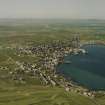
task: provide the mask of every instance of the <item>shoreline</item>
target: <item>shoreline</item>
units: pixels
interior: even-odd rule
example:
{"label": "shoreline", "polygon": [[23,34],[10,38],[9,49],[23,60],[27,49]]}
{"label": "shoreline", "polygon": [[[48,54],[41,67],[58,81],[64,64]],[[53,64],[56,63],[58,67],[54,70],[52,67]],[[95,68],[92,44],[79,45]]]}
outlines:
{"label": "shoreline", "polygon": [[[63,60],[66,55],[71,54],[86,53],[84,49],[79,48],[75,48],[69,47],[71,45],[65,42],[64,43],[60,42],[58,43],[53,43],[46,45],[48,44],[43,44],[36,46],[32,46],[24,48],[22,46],[18,48],[17,47],[18,54],[19,56],[23,56],[24,54],[33,56],[37,56],[41,59],[39,61],[34,64],[27,63],[23,62],[20,62],[16,61],[16,65],[17,64],[19,68],[15,71],[11,73],[10,74],[14,77],[16,77],[12,79],[16,79],[20,81],[21,81],[25,80],[21,76],[18,70],[20,69],[22,70],[24,74],[29,74],[31,71],[34,76],[38,75],[37,76],[40,78],[43,85],[59,86],[64,88],[65,90],[69,92],[69,91],[73,91],[80,94],[90,97],[95,97],[95,94],[101,91],[94,91],[80,85],[71,80],[69,82],[65,77],[60,74],[57,74],[56,67],[59,63],[63,63]],[[19,77],[16,76],[19,75]]]}

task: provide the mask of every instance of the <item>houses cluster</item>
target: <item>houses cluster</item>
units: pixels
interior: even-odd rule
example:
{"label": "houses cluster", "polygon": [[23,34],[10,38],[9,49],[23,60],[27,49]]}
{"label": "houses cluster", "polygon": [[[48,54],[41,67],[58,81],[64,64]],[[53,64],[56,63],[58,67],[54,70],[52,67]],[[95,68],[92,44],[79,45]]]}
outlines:
{"label": "houses cluster", "polygon": [[59,78],[58,74],[56,72],[56,65],[57,67],[58,63],[62,63],[63,61],[63,59],[64,55],[70,52],[71,52],[71,46],[70,48],[68,43],[68,47],[65,42],[58,42],[60,43],[54,42],[56,43],[52,42],[54,43],[44,44],[39,45],[23,48],[22,47],[18,49],[18,54],[19,56],[24,55],[32,55],[32,56],[34,55],[39,58],[37,62],[34,64],[30,64],[30,62],[26,63],[26,62],[19,63],[21,62],[16,62],[16,63],[20,68],[15,70],[14,72],[18,74],[19,74],[19,71],[20,70],[21,70],[20,72],[23,72],[21,73],[20,74],[25,73],[29,73],[29,74],[31,73],[33,75],[37,75],[35,74],[39,75],[39,76],[44,83],[45,84],[50,84],[55,86],[56,85],[60,84],[60,82],[58,82],[58,78]]}

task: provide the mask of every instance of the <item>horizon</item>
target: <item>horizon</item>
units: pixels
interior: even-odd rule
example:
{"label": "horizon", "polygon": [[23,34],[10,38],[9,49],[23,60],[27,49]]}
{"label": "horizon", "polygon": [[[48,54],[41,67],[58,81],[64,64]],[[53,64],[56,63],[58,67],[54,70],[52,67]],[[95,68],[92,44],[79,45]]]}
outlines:
{"label": "horizon", "polygon": [[101,19],[93,18],[26,18],[28,17],[24,18],[20,17],[22,18],[13,18],[15,17],[7,18],[1,18],[0,16],[0,20],[7,20],[5,19],[9,20],[13,20],[11,19],[18,20],[105,20],[105,19]]}

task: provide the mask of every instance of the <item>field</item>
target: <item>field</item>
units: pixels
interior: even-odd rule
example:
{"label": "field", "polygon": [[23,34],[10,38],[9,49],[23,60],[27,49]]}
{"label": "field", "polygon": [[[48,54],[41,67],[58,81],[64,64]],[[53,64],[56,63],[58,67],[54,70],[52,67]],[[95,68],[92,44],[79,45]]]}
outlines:
{"label": "field", "polygon": [[105,41],[105,21],[103,20],[58,20],[14,20],[2,19],[4,20],[0,20],[0,67],[9,67],[5,69],[1,68],[0,69],[0,105],[105,105],[105,96],[99,96],[93,99],[88,97],[83,96],[74,92],[66,92],[62,87],[43,86],[40,81],[38,77],[31,78],[31,76],[25,76],[26,82],[21,83],[15,80],[12,80],[10,75],[8,74],[15,69],[17,65],[14,63],[17,61],[21,61],[30,62],[34,63],[38,58],[34,56],[35,57],[24,55],[26,56],[18,56],[15,51],[17,50],[13,49],[19,46],[28,46],[36,44],[49,43],[55,40],[68,41],[69,39],[70,41],[73,36],[78,34],[80,37],[81,41],[94,40],[98,40]]}

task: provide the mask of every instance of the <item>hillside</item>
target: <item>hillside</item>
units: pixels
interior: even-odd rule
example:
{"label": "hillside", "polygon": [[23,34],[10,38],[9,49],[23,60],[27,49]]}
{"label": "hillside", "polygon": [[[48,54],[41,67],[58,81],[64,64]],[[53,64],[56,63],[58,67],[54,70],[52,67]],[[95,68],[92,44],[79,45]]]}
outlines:
{"label": "hillside", "polygon": [[92,99],[87,97],[85,97],[73,92],[69,92],[69,93],[64,90],[64,89],[57,87],[46,87],[38,85],[31,85],[31,84],[15,86],[12,83],[11,85],[7,83],[6,84],[7,80],[6,82],[0,80],[1,81],[0,88],[0,105],[50,105],[48,104],[53,105],[85,105],[83,104],[88,105],[105,105],[105,100],[104,102],[105,97],[101,97],[96,99]]}

